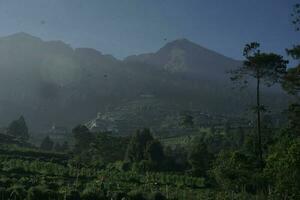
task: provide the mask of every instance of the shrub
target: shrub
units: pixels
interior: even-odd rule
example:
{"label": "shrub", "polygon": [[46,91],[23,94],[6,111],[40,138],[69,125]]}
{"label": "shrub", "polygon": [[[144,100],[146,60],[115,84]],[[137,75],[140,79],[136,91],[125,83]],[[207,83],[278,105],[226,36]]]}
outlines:
{"label": "shrub", "polygon": [[154,192],[156,193],[152,193],[149,197],[149,200],[166,200],[167,199],[163,194],[159,192]]}
{"label": "shrub", "polygon": [[7,189],[8,194],[9,192],[10,199],[25,199],[26,197],[26,191],[24,187],[20,185],[13,185],[13,186]]}
{"label": "shrub", "polygon": [[126,193],[122,192],[115,192],[112,196],[112,200],[121,200],[129,198],[128,197]]}
{"label": "shrub", "polygon": [[80,193],[76,190],[72,190],[68,191],[68,193],[66,194],[66,198],[64,199],[69,200],[80,200]]}
{"label": "shrub", "polygon": [[91,187],[86,187],[88,188],[85,188],[81,195],[81,199],[84,200],[105,200],[106,198],[105,199],[105,194],[101,191],[100,191],[95,188]]}
{"label": "shrub", "polygon": [[145,196],[144,195],[141,191],[135,190],[131,191],[128,193],[128,195],[130,200],[146,200]]}
{"label": "shrub", "polygon": [[49,199],[54,198],[56,198],[54,197],[58,195],[53,191],[44,186],[34,186],[36,187],[32,187],[28,190],[27,197],[28,200],[34,200]]}

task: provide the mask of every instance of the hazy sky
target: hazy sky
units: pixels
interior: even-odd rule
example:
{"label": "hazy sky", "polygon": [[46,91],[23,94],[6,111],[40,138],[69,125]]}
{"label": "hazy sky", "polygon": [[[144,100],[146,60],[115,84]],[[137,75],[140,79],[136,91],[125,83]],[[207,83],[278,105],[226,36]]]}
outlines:
{"label": "hazy sky", "polygon": [[179,38],[187,38],[203,46],[211,49],[230,57],[240,59],[244,44],[251,41],[259,41],[264,49],[284,54],[284,49],[295,43],[299,43],[300,32],[296,33],[292,25],[290,16],[292,5],[300,1],[292,0],[0,0],[0,36],[23,31],[47,40],[62,40],[74,47],[93,47],[104,53],[108,53],[120,58],[133,54],[155,51],[167,42]]}

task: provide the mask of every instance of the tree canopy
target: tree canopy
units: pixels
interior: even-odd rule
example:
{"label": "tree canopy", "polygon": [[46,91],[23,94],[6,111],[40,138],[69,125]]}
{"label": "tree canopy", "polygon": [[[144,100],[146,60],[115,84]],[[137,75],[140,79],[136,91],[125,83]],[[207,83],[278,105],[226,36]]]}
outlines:
{"label": "tree canopy", "polygon": [[20,118],[11,122],[7,130],[7,133],[11,135],[24,140],[28,140],[29,138],[28,128],[24,118],[23,116],[20,116]]}

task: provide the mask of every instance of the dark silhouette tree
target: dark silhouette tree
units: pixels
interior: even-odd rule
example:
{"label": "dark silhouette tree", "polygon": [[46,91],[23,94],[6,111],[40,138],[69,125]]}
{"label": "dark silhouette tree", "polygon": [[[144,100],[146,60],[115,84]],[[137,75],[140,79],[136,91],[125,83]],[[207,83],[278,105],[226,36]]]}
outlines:
{"label": "dark silhouette tree", "polygon": [[128,137],[117,137],[112,135],[108,133],[98,133],[95,135],[95,139],[92,144],[92,149],[93,155],[98,157],[98,160],[102,162],[103,163],[110,163],[115,162],[115,161],[124,159],[125,154],[129,139]]}
{"label": "dark silhouette tree", "polygon": [[210,163],[212,159],[212,155],[208,152],[208,149],[206,144],[202,139],[198,138],[197,137],[193,143],[188,155],[188,161],[192,168],[192,174],[196,176],[204,176],[208,175],[206,173],[210,166]]}
{"label": "dark silhouette tree", "polygon": [[40,149],[47,151],[51,151],[53,149],[54,143],[50,138],[48,135],[47,137],[45,137],[40,146]]}
{"label": "dark silhouette tree", "polygon": [[295,25],[296,31],[300,31],[300,5],[299,3],[294,5],[292,15],[291,13],[292,19],[292,23]]}
{"label": "dark silhouette tree", "polygon": [[54,149],[55,151],[59,152],[63,151],[61,149],[61,146],[59,142],[57,142],[56,144],[55,142]]}
{"label": "dark silhouette tree", "polygon": [[261,113],[267,109],[264,106],[261,102],[261,84],[264,84],[269,87],[276,83],[280,81],[286,73],[286,68],[288,61],[284,60],[282,56],[272,53],[262,53],[259,49],[259,43],[253,42],[254,43],[247,44],[244,49],[243,53],[245,60],[242,66],[235,70],[232,70],[231,72],[233,76],[231,78],[232,81],[239,81],[243,80],[247,84],[247,78],[251,77],[256,80],[256,103],[255,110],[257,117],[256,122],[257,120],[257,135],[258,153],[260,165],[262,168],[263,164],[263,156],[261,136]]}
{"label": "dark silhouette tree", "polygon": [[[299,64],[295,67],[291,68],[288,69],[286,74],[283,78],[283,82],[282,83],[283,89],[289,93],[290,94],[295,96],[299,101],[300,85],[300,64]],[[298,63],[300,60],[300,45],[295,45],[292,49],[288,49],[286,50],[288,55],[292,57],[294,60],[298,60]]]}
{"label": "dark silhouette tree", "polygon": [[69,146],[68,142],[65,141],[61,146],[61,151],[63,152],[67,152],[69,150]]}
{"label": "dark silhouette tree", "polygon": [[[294,96],[295,98],[296,96],[296,102],[291,103],[288,108],[288,120],[289,118],[288,132],[294,136],[299,136],[300,130],[300,122],[299,124],[300,118],[300,61],[300,45],[295,45],[290,49],[286,49],[287,54],[293,58],[294,60],[298,61],[298,65],[296,67],[290,68],[288,69],[286,74],[283,79],[282,84],[283,89],[289,94]],[[300,25],[300,4],[296,4],[295,6],[294,4],[294,11],[292,15],[294,19],[293,20],[293,24],[297,25],[296,26],[296,30],[299,31]]]}
{"label": "dark silhouette tree", "polygon": [[89,130],[86,126],[82,125],[77,125],[72,131],[75,141],[74,152],[80,153],[81,152],[89,149],[90,145],[93,141],[95,137],[94,136]]}
{"label": "dark silhouette tree", "polygon": [[156,163],[162,162],[164,158],[164,153],[163,148],[161,144],[158,140],[153,140],[149,142],[148,141],[145,151],[145,158],[150,161]]}
{"label": "dark silhouette tree", "polygon": [[10,135],[14,136],[23,140],[27,140],[29,139],[28,128],[26,124],[25,120],[23,116],[20,117],[20,118],[11,122],[7,130],[7,133]]}
{"label": "dark silhouette tree", "polygon": [[131,162],[137,162],[145,159],[145,153],[146,145],[150,142],[154,140],[150,132],[150,130],[145,128],[142,131],[138,130],[137,131],[131,138],[130,142],[129,142],[126,154],[126,160],[130,161]]}

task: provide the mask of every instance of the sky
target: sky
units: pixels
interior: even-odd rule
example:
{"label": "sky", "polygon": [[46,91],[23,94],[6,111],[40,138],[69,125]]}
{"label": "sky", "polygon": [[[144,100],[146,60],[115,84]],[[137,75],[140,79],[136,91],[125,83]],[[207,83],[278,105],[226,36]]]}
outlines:
{"label": "sky", "polygon": [[179,38],[186,38],[204,47],[211,49],[229,57],[242,60],[242,49],[246,43],[256,41],[261,43],[262,50],[285,54],[284,49],[298,43],[300,39],[300,32],[296,32],[291,22],[292,6],[296,3],[300,3],[300,0],[0,0],[0,36],[4,36],[18,32],[25,32],[46,40],[62,40],[75,48],[80,47],[90,47],[98,50],[105,54],[110,54],[121,59],[129,55],[152,52],[156,51],[166,43]]}

